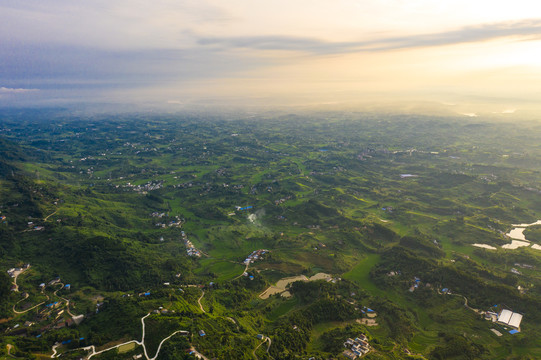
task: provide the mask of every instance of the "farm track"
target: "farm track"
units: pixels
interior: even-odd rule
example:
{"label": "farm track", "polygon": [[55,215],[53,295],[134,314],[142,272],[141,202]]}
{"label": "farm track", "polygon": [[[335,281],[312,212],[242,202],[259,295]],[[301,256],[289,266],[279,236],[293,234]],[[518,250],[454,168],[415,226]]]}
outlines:
{"label": "farm track", "polygon": [[[175,331],[168,336],[161,340],[155,354],[151,357],[149,356],[145,342],[146,328],[144,320],[152,314],[150,312],[141,318],[142,334],[141,341],[136,340],[132,340],[98,351],[97,352],[94,345],[74,350],[79,350],[92,351],[85,359],[90,359],[95,356],[103,353],[120,347],[126,345],[134,343],[138,345],[143,347],[143,352],[146,360],[155,360],[159,355],[162,346],[165,342],[178,333],[186,331],[184,330],[179,330]],[[60,345],[57,343],[52,347],[53,353],[50,358],[56,358],[57,353],[56,348]],[[196,354],[200,355],[204,360],[209,360],[201,354],[194,350]]]}
{"label": "farm track", "polygon": [[203,307],[201,303],[201,301],[205,294],[205,291],[203,290],[201,295],[198,299],[198,303],[200,308],[203,313],[207,313],[206,312]]}

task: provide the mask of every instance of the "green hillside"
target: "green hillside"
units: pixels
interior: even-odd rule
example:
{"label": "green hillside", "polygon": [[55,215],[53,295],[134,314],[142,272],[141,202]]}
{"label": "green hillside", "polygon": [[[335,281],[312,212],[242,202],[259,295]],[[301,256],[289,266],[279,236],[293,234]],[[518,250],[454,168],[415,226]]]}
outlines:
{"label": "green hillside", "polygon": [[[513,250],[501,246],[512,242],[505,234],[516,224],[530,224],[541,219],[541,150],[537,139],[541,126],[536,123],[511,124],[482,121],[352,113],[258,114],[255,118],[211,113],[189,113],[169,115],[124,114],[78,118],[59,114],[49,121],[23,112],[0,118],[0,145],[0,295],[0,358],[46,359],[56,351],[63,358],[130,359],[141,353],[159,359],[193,359],[196,351],[211,359],[344,359],[344,341],[365,334],[370,347],[365,359],[532,359],[541,358],[541,250],[531,245],[539,242],[539,226],[529,227],[523,232],[532,243]],[[510,327],[484,319],[487,311],[498,313],[506,309],[523,315],[519,334],[509,334]]]}

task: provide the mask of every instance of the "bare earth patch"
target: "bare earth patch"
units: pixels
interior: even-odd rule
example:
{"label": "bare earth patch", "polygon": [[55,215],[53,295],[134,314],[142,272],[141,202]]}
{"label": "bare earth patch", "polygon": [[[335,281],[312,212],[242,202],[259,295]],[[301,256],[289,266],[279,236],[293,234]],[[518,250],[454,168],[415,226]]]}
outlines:
{"label": "bare earth patch", "polygon": [[376,320],[374,319],[370,319],[364,318],[362,319],[357,319],[356,322],[366,326],[377,326],[378,324]]}

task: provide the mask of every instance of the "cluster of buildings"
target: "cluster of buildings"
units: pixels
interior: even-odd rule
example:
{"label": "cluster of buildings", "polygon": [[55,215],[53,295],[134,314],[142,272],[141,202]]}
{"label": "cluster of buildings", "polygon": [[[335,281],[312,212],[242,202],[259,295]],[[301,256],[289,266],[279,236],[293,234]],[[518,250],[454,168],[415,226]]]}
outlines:
{"label": "cluster of buildings", "polygon": [[263,255],[269,252],[269,250],[264,249],[260,249],[252,252],[243,262],[245,265],[249,265],[249,264],[254,262],[257,260],[261,259]]}
{"label": "cluster of buildings", "polygon": [[165,216],[167,216],[169,215],[164,212],[160,213],[158,212],[154,212],[152,213],[151,214],[152,217],[156,217],[161,218]]}
{"label": "cluster of buildings", "polygon": [[290,196],[288,196],[284,198],[278,199],[280,200],[275,200],[275,205],[278,205],[284,203],[286,201],[291,199],[292,198],[291,194]]}
{"label": "cluster of buildings", "polygon": [[346,347],[346,350],[344,350],[343,355],[349,359],[354,360],[366,354],[371,351],[371,347],[365,334],[361,334],[354,339],[348,338],[344,344],[344,347]]}
{"label": "cluster of buildings", "polygon": [[401,271],[399,270],[395,271],[389,271],[391,272],[387,273],[387,277],[388,275],[389,277],[401,275]]}
{"label": "cluster of buildings", "polygon": [[521,268],[528,269],[535,269],[535,266],[527,264],[519,263],[515,263],[514,265]]}
{"label": "cluster of buildings", "polygon": [[132,184],[129,182],[125,185],[123,187],[132,189],[132,190],[142,194],[145,194],[149,191],[157,190],[163,187],[163,181],[153,182],[152,181],[142,185],[136,185]]}
{"label": "cluster of buildings", "polygon": [[249,278],[250,280],[254,280],[255,277],[254,276],[249,274],[248,272],[244,272],[242,275]]}
{"label": "cluster of buildings", "polygon": [[[183,224],[183,220],[177,215],[171,220],[167,222],[160,222],[154,224],[156,225],[154,226],[163,228],[170,227],[181,227]],[[160,213],[161,212],[153,212],[152,214],[151,212],[151,217],[161,218],[165,217],[169,217],[169,214],[164,212]]]}
{"label": "cluster of buildings", "polygon": [[159,308],[152,311],[153,315],[154,314],[168,315],[170,313],[175,313],[175,310],[169,310],[160,306]]}
{"label": "cluster of buildings", "polygon": [[41,231],[45,229],[45,227],[44,226],[40,226],[36,225],[32,222],[28,222],[27,225],[29,229],[36,231]]}
{"label": "cluster of buildings", "polygon": [[185,182],[187,183],[178,184],[174,184],[173,187],[174,188],[192,188],[190,187],[194,186],[193,182]]}
{"label": "cluster of buildings", "polygon": [[155,226],[160,228],[173,227],[181,227],[183,223],[183,222],[178,219],[174,220],[172,220],[168,222],[164,223],[158,222],[159,223],[155,223]]}
{"label": "cluster of buildings", "polygon": [[[59,301],[55,301],[44,305],[44,306],[37,314],[34,318],[34,322],[39,323],[52,319],[52,321],[38,330],[40,334],[36,337],[40,337],[43,332],[53,329],[60,329],[62,328],[80,324],[83,320],[85,316],[81,314],[82,315],[70,316],[65,316],[68,314],[63,303]],[[27,326],[33,325],[34,323],[30,323],[32,324]]]}
{"label": "cluster of buildings", "polygon": [[410,292],[413,292],[418,288],[421,281],[420,278],[416,277],[414,277],[414,279],[413,283],[409,289]]}
{"label": "cluster of buildings", "polygon": [[201,257],[201,253],[193,244],[187,237],[184,231],[182,231],[182,235],[184,243],[186,247],[186,249],[188,256],[195,257]]}
{"label": "cluster of buildings", "polygon": [[523,316],[522,314],[518,313],[512,311],[507,309],[504,309],[498,314],[492,311],[488,311],[484,313],[485,319],[490,320],[499,324],[505,326],[512,328],[511,332],[509,333],[514,334],[520,331],[520,326]]}
{"label": "cluster of buildings", "polygon": [[17,276],[21,273],[23,272],[30,267],[30,264],[25,264],[21,267],[11,268],[7,270],[8,275],[13,278]]}

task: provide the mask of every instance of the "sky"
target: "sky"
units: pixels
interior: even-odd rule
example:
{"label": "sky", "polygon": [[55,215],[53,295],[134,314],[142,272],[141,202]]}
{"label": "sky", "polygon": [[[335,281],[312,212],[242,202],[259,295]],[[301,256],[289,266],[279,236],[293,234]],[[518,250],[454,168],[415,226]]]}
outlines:
{"label": "sky", "polygon": [[0,0],[0,105],[58,105],[76,103],[156,104],[180,109],[188,105],[236,104],[249,106],[266,105],[339,107],[358,106],[411,106],[472,116],[483,114],[500,114],[504,116],[538,111],[541,101],[541,2],[532,0],[441,0],[272,0],[192,0],[108,0],[63,1],[57,0]]}

